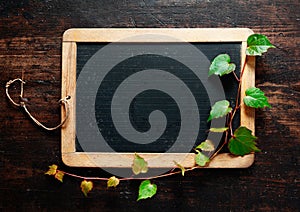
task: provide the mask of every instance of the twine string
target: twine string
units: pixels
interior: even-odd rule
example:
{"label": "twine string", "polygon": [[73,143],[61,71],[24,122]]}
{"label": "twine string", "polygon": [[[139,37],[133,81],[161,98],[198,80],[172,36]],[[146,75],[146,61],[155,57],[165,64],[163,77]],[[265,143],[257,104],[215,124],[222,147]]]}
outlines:
{"label": "twine string", "polygon": [[[55,130],[59,128],[64,125],[68,118],[70,113],[69,104],[68,100],[72,97],[68,96],[66,96],[66,97],[59,100],[59,103],[63,105],[64,106],[65,116],[63,120],[61,123],[54,127],[47,127],[44,125],[34,117],[33,117],[26,106],[23,96],[24,91],[23,86],[25,83],[26,82],[19,78],[15,78],[17,79],[9,80],[6,84],[6,95],[12,104],[18,107],[22,107],[24,110],[33,121],[39,126],[49,131]],[[19,81],[21,84],[20,99],[20,103],[16,103],[11,97],[9,93],[9,89],[10,85],[11,85],[17,81]]]}

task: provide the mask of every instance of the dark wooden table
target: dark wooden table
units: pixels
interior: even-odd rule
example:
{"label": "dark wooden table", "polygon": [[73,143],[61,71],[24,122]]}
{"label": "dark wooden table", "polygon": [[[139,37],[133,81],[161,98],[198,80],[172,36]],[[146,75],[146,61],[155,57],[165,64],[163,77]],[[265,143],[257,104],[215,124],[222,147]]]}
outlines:
{"label": "dark wooden table", "polygon": [[[1,184],[0,211],[22,210],[29,211],[44,210],[121,211],[184,211],[299,211],[299,176],[300,112],[299,108],[300,94],[300,59],[300,4],[298,0],[219,1],[193,0],[182,1],[178,0],[110,1],[81,1],[77,0],[53,1],[39,1],[1,1],[0,6],[0,155]],[[11,79],[21,77],[24,71],[24,78],[27,82],[24,95],[29,101],[29,107],[37,118],[52,126],[59,122],[60,118],[57,101],[60,97],[61,77],[61,63],[62,35],[65,30],[74,27],[170,27],[248,27],[259,33],[266,34],[277,47],[262,57],[257,59],[256,80],[257,86],[264,90],[273,107],[269,109],[258,110],[256,114],[256,133],[261,153],[257,154],[254,165],[247,169],[199,170],[187,173],[185,177],[178,175],[153,181],[159,186],[158,194],[152,199],[136,202],[139,181],[122,182],[116,189],[106,189],[106,182],[95,182],[95,189],[85,198],[79,189],[80,181],[66,176],[63,184],[43,174],[53,162],[66,171],[87,176],[110,176],[99,169],[88,169],[70,168],[63,165],[60,155],[60,131],[47,132],[38,127],[18,108],[12,107],[5,95],[5,83]],[[17,85],[12,90],[13,96],[17,96]]]}

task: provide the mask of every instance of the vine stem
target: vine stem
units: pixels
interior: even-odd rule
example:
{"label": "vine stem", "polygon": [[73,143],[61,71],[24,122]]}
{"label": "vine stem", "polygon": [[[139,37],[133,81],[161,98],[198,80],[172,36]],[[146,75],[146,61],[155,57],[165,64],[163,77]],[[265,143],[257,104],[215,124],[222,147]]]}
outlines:
{"label": "vine stem", "polygon": [[61,172],[66,175],[76,178],[87,180],[101,180],[105,181],[103,180],[107,181],[109,178],[92,177],[86,177],[74,174],[60,170],[57,170],[57,172]]}
{"label": "vine stem", "polygon": [[240,80],[236,74],[235,72],[232,72],[235,78],[239,83],[240,81]]}
{"label": "vine stem", "polygon": [[228,129],[225,133],[225,138],[223,143],[219,149],[218,147],[218,150],[210,157],[210,161],[211,160],[217,156],[217,155],[223,148],[227,143],[228,135]]}
{"label": "vine stem", "polygon": [[229,132],[230,130],[230,136],[233,137],[234,137],[233,129],[232,124],[234,118],[237,111],[240,107],[240,102],[239,104],[241,92],[241,86],[242,80],[241,80],[245,70],[248,58],[246,54],[245,60],[243,64],[239,79],[235,72],[232,72],[235,78],[238,82],[238,90],[235,101],[235,105],[233,109],[228,115],[226,121],[226,126],[228,126],[228,130],[225,133],[225,137],[224,141],[218,150],[212,155],[210,159],[212,160],[213,158],[217,156],[217,155],[223,148],[228,142],[228,138]]}
{"label": "vine stem", "polygon": [[[174,175],[181,173],[183,172],[181,171],[179,171],[173,172],[174,169],[172,169],[172,171],[168,173],[155,176],[151,177],[140,177],[134,178],[136,177],[123,178],[119,179],[120,181],[133,180],[148,180],[161,178]],[[57,172],[62,172],[64,174],[72,177],[81,179],[86,180],[93,180],[108,181],[109,179],[110,178],[92,177],[86,177],[79,175],[74,174],[60,170],[57,169]],[[201,167],[197,166],[190,168],[185,170],[185,172],[188,172]]]}
{"label": "vine stem", "polygon": [[[230,128],[230,133],[231,137],[234,137],[232,125],[233,119],[238,109],[240,109],[240,100],[241,92],[242,78],[244,74],[248,58],[246,54],[246,57],[240,74],[240,78],[238,78],[236,74],[233,72],[234,75],[238,82],[239,83],[238,88],[237,94],[235,100],[235,105],[232,112],[228,115],[230,115],[228,126],[229,130]],[[229,138],[227,138],[224,143],[226,144],[228,142],[227,139]],[[222,146],[223,148],[223,145]]]}
{"label": "vine stem", "polygon": [[[180,171],[173,172],[172,170],[171,172],[164,174],[151,177],[147,177],[135,178],[131,177],[133,178],[121,178],[120,181],[123,180],[123,181],[128,180],[146,180],[146,179],[148,180],[161,178],[174,175],[181,173],[182,173],[181,169]],[[185,170],[185,172],[186,172],[196,169],[201,167],[196,166]]]}

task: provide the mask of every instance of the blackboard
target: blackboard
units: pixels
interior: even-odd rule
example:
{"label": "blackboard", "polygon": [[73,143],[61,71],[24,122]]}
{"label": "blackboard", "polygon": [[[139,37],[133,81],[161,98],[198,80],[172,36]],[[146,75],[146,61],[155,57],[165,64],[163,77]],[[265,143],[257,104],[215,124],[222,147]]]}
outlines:
{"label": "blackboard", "polygon": [[[71,95],[71,114],[67,124],[62,130],[62,158],[67,165],[89,167],[130,167],[135,151],[146,158],[150,167],[169,167],[174,166],[174,159],[188,168],[194,165],[194,155],[192,149],[211,135],[207,130],[212,127],[224,126],[224,119],[216,122],[206,122],[212,103],[225,98],[233,105],[236,99],[236,93],[238,85],[233,75],[228,75],[221,78],[215,76],[208,78],[208,66],[215,56],[222,53],[227,53],[236,65],[238,75],[245,58],[246,39],[253,32],[248,29],[235,29],[71,29],[65,32],[63,40],[62,96]],[[227,153],[222,153],[212,161],[208,167],[246,167],[252,164],[254,157],[250,155],[243,157],[233,157]],[[241,123],[254,131],[254,111],[242,107],[234,122],[234,128]],[[254,57],[247,61],[245,74],[242,83],[242,92],[248,87],[254,85]],[[222,134],[212,136],[216,146],[222,141]]]}

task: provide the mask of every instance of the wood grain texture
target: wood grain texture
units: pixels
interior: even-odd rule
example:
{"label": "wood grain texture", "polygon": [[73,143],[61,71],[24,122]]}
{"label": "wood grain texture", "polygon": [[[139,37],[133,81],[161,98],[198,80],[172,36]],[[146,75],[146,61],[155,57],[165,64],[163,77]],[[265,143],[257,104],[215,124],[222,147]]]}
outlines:
{"label": "wood grain texture", "polygon": [[[197,42],[201,41],[206,42],[216,42],[220,41],[227,42],[242,41],[246,41],[249,35],[254,33],[251,29],[245,28],[178,28],[130,28],[130,30],[122,28],[75,28],[66,30],[63,36],[63,41],[84,42],[118,42],[123,41],[130,42],[128,41],[139,42],[177,42],[181,41],[192,42]],[[146,34],[151,34],[169,36],[167,37],[161,37],[157,38],[151,37],[136,37],[134,36],[144,35]]]}
{"label": "wood grain texture", "polygon": [[[113,1],[31,1],[19,1],[1,1],[0,6],[0,128],[0,166],[1,170],[0,199],[0,208],[5,211],[18,210],[35,210],[118,211],[140,211],[144,210],[159,211],[187,211],[299,211],[299,145],[300,127],[299,120],[300,82],[299,78],[300,4],[298,0],[218,1],[193,0],[179,1],[175,0]],[[151,200],[136,202],[139,181],[122,182],[116,189],[106,189],[106,182],[95,182],[95,187],[87,199],[79,189],[80,181],[67,176],[62,184],[43,174],[52,163],[56,163],[64,170],[87,176],[110,176],[100,169],[81,169],[64,167],[60,157],[60,132],[46,132],[35,126],[18,108],[14,108],[5,97],[5,83],[10,79],[20,77],[24,70],[24,78],[27,82],[24,95],[30,102],[29,108],[38,119],[49,125],[56,125],[60,119],[60,108],[57,102],[60,98],[62,34],[66,29],[76,27],[139,27],[176,27],[247,27],[258,33],[265,33],[277,47],[256,61],[256,85],[265,91],[273,107],[269,109],[257,110],[256,115],[256,134],[259,138],[258,142],[262,152],[256,155],[255,164],[248,169],[234,170],[198,170],[187,174],[184,178],[178,175],[154,181],[158,186],[158,194]],[[14,92],[16,98],[18,89],[16,85]]]}

